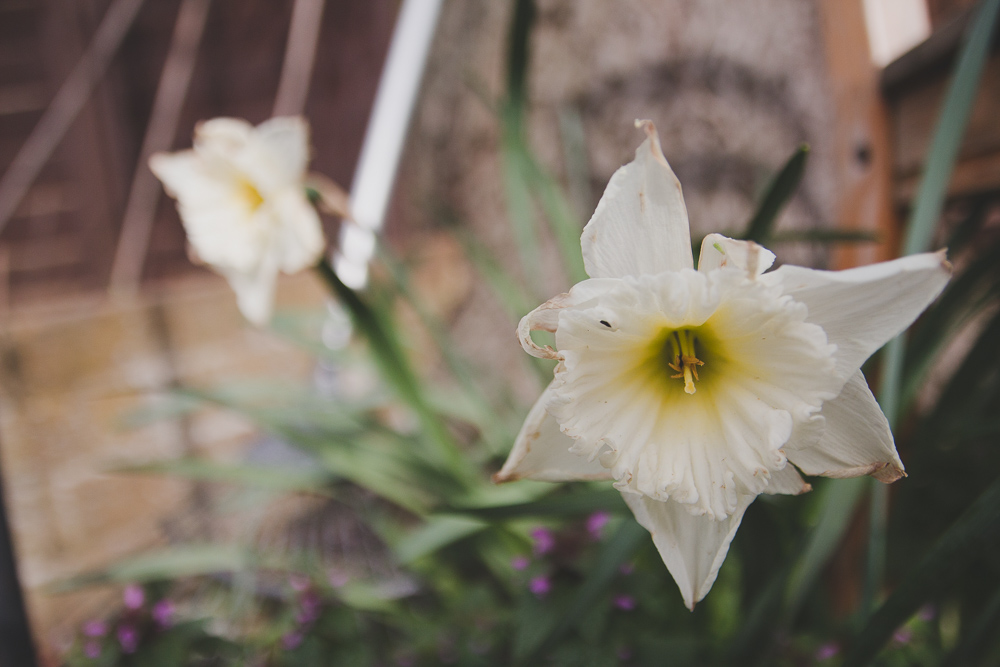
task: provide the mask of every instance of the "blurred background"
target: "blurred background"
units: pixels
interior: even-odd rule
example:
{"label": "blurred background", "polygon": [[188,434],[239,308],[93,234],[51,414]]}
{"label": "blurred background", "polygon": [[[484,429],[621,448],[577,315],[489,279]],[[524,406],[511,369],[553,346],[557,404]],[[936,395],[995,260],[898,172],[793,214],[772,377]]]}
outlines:
{"label": "blurred background", "polygon": [[[232,492],[202,480],[116,473],[115,468],[188,457],[216,462],[295,463],[296,455],[244,414],[216,406],[134,418],[177,387],[213,387],[217,382],[365,386],[371,379],[322,362],[290,332],[305,322],[329,327],[324,286],[312,272],[282,278],[272,331],[247,326],[224,279],[190,261],[176,209],[145,165],[150,152],[188,148],[198,120],[231,115],[257,124],[273,115],[303,114],[312,124],[313,168],[349,189],[401,2],[383,0],[0,0],[0,463],[4,500],[35,642],[44,664],[59,664],[83,623],[120,605],[121,587],[104,585],[54,594],[54,585],[153,549],[187,541],[220,542],[248,532],[269,543],[295,542],[304,531],[347,560],[379,540],[349,514],[313,500],[279,498],[233,510]],[[565,199],[567,217],[582,228],[615,168],[628,161],[640,139],[632,120],[650,117],[658,126],[665,154],[682,182],[695,237],[715,230],[739,234],[771,179],[802,144],[808,144],[808,167],[770,237],[780,261],[823,268],[844,268],[895,257],[961,41],[977,4],[971,0],[644,0],[536,0],[532,2],[444,0],[386,218],[384,239],[409,270],[408,284],[468,358],[524,411],[538,393],[538,378],[512,335],[519,313],[499,296],[474,253],[484,251],[532,297],[561,293],[572,282],[559,257],[559,232],[544,227],[525,263],[512,217],[551,214],[544,195],[518,209],[510,137],[512,122]],[[1000,59],[994,38],[949,185],[938,245],[975,208],[979,241],[991,241],[1000,217]],[[823,570],[834,582],[824,604],[847,615],[862,595],[855,564],[867,530],[862,520],[844,534],[844,551]],[[400,334],[424,377],[444,378],[444,359],[412,307],[399,307]],[[956,362],[938,361],[920,401],[933,406]],[[956,360],[976,341],[987,311],[954,347]],[[520,33],[525,61],[520,73],[511,54]],[[339,221],[324,219],[332,250]]]}

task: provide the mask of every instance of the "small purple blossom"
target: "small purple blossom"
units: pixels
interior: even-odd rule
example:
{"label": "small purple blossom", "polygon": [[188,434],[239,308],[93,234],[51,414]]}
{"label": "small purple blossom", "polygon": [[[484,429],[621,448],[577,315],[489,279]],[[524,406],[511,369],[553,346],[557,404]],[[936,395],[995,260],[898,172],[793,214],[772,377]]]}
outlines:
{"label": "small purple blossom", "polygon": [[912,638],[912,631],[904,626],[896,630],[893,635],[893,639],[897,644],[902,645],[907,644]]}
{"label": "small purple blossom", "polygon": [[526,557],[522,555],[519,555],[514,557],[511,561],[511,566],[514,570],[518,571],[522,571],[526,569],[530,564],[530,560]]}
{"label": "small purple blossom", "polygon": [[548,577],[544,575],[540,575],[531,579],[529,583],[529,590],[538,597],[543,597],[549,593],[551,589],[551,583]]}
{"label": "small purple blossom", "polygon": [[108,626],[106,622],[102,620],[90,620],[83,624],[82,631],[84,636],[93,638],[94,637],[102,637],[106,635],[108,631]]}
{"label": "small purple blossom", "polygon": [[335,569],[331,569],[328,574],[328,581],[333,588],[340,588],[350,582],[350,576],[346,573]]}
{"label": "small purple blossom", "polygon": [[816,661],[825,661],[837,655],[840,651],[840,645],[836,642],[827,642],[819,647],[816,652],[815,657]]}
{"label": "small purple blossom", "polygon": [[590,515],[586,521],[586,528],[591,537],[595,541],[599,541],[602,537],[603,530],[609,521],[611,517],[610,513],[603,511],[598,511]]}
{"label": "small purple blossom", "polygon": [[299,631],[292,631],[283,635],[282,640],[282,645],[285,651],[289,651],[293,650],[299,646],[300,646],[305,636]]}
{"label": "small purple blossom", "polygon": [[300,592],[307,590],[311,585],[311,581],[307,576],[299,574],[293,574],[289,576],[289,583],[293,590]]}
{"label": "small purple blossom", "polygon": [[530,532],[531,536],[534,541],[534,553],[537,555],[543,555],[552,551],[555,546],[555,539],[553,534],[549,529],[542,527],[537,527]]}
{"label": "small purple blossom", "polygon": [[145,593],[142,587],[137,584],[128,584],[124,590],[123,595],[123,599],[125,607],[130,610],[137,610],[141,608],[145,601]]}
{"label": "small purple blossom", "polygon": [[623,575],[628,576],[634,572],[634,565],[630,563],[623,563],[619,568],[619,572]]}
{"label": "small purple blossom", "polygon": [[161,599],[152,607],[151,614],[153,619],[158,628],[165,629],[172,625],[175,608],[173,602],[168,599]]}
{"label": "small purple blossom", "polygon": [[936,617],[937,613],[936,607],[932,604],[926,604],[920,608],[917,614],[918,619],[924,622],[930,622]]}
{"label": "small purple blossom", "polygon": [[314,591],[308,591],[303,594],[299,600],[299,610],[296,616],[296,622],[301,625],[307,625],[312,623],[318,619],[322,603],[322,601],[319,595]]}
{"label": "small purple blossom", "polygon": [[92,659],[96,659],[102,654],[102,648],[99,642],[92,640],[88,640],[84,645],[83,650],[85,657]]}
{"label": "small purple blossom", "polygon": [[129,624],[123,624],[118,627],[117,633],[117,637],[124,653],[129,654],[134,653],[138,647],[139,639],[139,635],[137,629],[133,626]]}
{"label": "small purple blossom", "polygon": [[636,601],[633,597],[626,594],[619,594],[614,599],[614,605],[619,609],[625,611],[630,611],[634,609],[636,605]]}

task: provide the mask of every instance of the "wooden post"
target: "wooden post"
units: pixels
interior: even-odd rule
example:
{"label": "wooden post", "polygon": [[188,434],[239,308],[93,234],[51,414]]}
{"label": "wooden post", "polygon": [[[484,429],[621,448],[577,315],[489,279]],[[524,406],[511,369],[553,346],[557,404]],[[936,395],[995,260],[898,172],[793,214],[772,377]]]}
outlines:
{"label": "wooden post", "polygon": [[877,233],[878,243],[842,244],[833,254],[831,268],[840,269],[887,260],[897,256],[900,230],[892,198],[892,162],[887,109],[880,92],[878,71],[871,60],[862,0],[820,0],[819,5],[823,29],[828,69],[835,107],[834,133],[840,210],[836,212],[837,228]]}

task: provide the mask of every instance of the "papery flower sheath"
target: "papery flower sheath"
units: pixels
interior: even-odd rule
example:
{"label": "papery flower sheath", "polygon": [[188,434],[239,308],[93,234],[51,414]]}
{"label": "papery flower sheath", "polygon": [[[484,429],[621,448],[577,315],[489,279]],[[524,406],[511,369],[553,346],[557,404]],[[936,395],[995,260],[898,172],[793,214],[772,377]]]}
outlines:
{"label": "papery flower sheath", "polygon": [[242,120],[219,117],[196,126],[193,149],[170,154],[159,153],[150,157],[149,167],[178,202],[178,209],[191,246],[198,258],[226,277],[235,292],[241,312],[252,322],[263,325],[270,317],[277,272],[293,273],[316,264],[326,246],[319,218],[306,196],[304,183],[309,156],[309,132],[306,120],[296,117],[273,118],[255,127]]}
{"label": "papery flower sheath", "polygon": [[[614,173],[597,208],[582,234],[582,250],[589,278],[524,316],[518,328],[519,341],[530,355],[558,360],[553,380],[531,410],[496,481],[528,478],[553,481],[613,479],[640,524],[647,528],[690,609],[709,592],[747,507],[761,493],[799,494],[810,489],[799,473],[836,477],[870,476],[891,483],[905,474],[887,422],[859,369],[868,357],[911,324],[944,287],[951,273],[943,251],[838,272],[786,266],[767,273],[776,256],[757,244],[709,234],[702,243],[698,269],[694,269],[688,218],[679,183],[664,157],[652,122],[636,121],[648,133],[633,161]],[[529,332],[541,329],[555,334],[556,349],[536,345]]]}

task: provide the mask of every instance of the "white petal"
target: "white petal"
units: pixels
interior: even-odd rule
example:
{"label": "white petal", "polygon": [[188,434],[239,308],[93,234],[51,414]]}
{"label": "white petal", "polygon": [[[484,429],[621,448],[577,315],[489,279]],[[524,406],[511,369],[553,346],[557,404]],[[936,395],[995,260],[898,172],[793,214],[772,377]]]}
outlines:
{"label": "white petal", "polygon": [[888,341],[906,329],[941,292],[951,276],[951,267],[943,251],[908,256],[893,261],[842,271],[822,271],[786,265],[760,278],[781,286],[784,292],[808,307],[807,321],[818,324],[826,331],[829,341],[837,345],[837,375],[843,382],[850,378],[866,359]]}
{"label": "white petal", "polygon": [[236,163],[248,176],[265,197],[278,190],[294,185],[301,188],[309,158],[309,127],[302,117],[280,117],[268,120],[254,128],[244,149],[237,156]]}
{"label": "white petal", "polygon": [[552,385],[550,384],[529,413],[516,439],[510,455],[502,468],[493,478],[495,482],[507,482],[525,478],[546,481],[597,480],[611,480],[611,473],[595,461],[590,461],[584,457],[569,452],[574,440],[560,432],[558,423],[546,412],[545,407]]}
{"label": "white petal", "polygon": [[245,148],[253,131],[253,127],[247,122],[241,119],[221,117],[198,123],[195,129],[194,138],[194,150],[213,170],[226,169],[236,169],[234,161]]}
{"label": "white petal", "polygon": [[526,352],[534,357],[555,359],[559,357],[558,353],[550,347],[543,348],[534,343],[530,335],[531,331],[542,330],[554,333],[557,329],[559,313],[564,308],[585,303],[595,298],[600,294],[614,287],[616,281],[612,279],[589,279],[576,284],[569,292],[560,294],[550,299],[523,317],[519,323],[517,332],[519,341]]}
{"label": "white petal", "polygon": [[279,270],[272,260],[266,258],[255,271],[243,272],[228,270],[222,271],[236,294],[238,306],[242,314],[252,323],[261,326],[268,322],[272,311],[276,278]]}
{"label": "white petal", "polygon": [[787,458],[806,474],[840,478],[870,475],[881,481],[891,483],[906,474],[896,451],[889,425],[870,390],[862,373],[858,370],[845,385],[840,395],[824,404],[820,414],[825,422],[825,428],[818,442],[809,446],[803,446],[794,439],[784,447]]}
{"label": "white petal", "polygon": [[702,272],[706,272],[727,266],[738,268],[754,276],[759,275],[771,267],[775,259],[775,255],[765,248],[751,241],[734,240],[717,233],[710,233],[703,240],[699,259],[698,270]]}
{"label": "white petal", "polygon": [[804,481],[793,465],[788,464],[783,469],[775,471],[771,471],[769,481],[767,486],[763,492],[772,495],[776,494],[797,495],[808,492],[812,489],[811,485]]}
{"label": "white petal", "polygon": [[169,154],[165,153],[156,153],[149,158],[149,168],[162,182],[167,193],[174,198],[196,199],[210,197],[217,193],[222,186],[206,168],[204,163],[192,149]]}
{"label": "white petal", "polygon": [[623,497],[633,512],[638,523],[650,531],[655,545],[681,592],[686,606],[690,609],[708,593],[728,552],[729,547],[747,508],[756,496],[740,496],[735,512],[720,522],[701,516],[692,516],[684,506],[672,501],[660,502],[641,495],[625,493]]}
{"label": "white petal", "polygon": [[318,215],[300,187],[292,186],[274,195],[268,203],[277,222],[277,228],[274,234],[274,247],[270,250],[276,254],[278,265],[284,273],[294,273],[316,264],[325,249],[325,241],[320,220]]}
{"label": "white petal", "polygon": [[201,260],[220,269],[246,273],[255,271],[267,242],[270,216],[263,206],[254,210],[241,195],[228,171],[213,170],[201,154],[193,151],[183,151],[172,154],[156,154],[150,157],[150,167],[154,174],[163,181],[165,189],[178,200],[178,210],[190,243]]}
{"label": "white petal", "polygon": [[636,121],[646,129],[648,137],[637,150],[634,161],[618,169],[612,177],[591,219],[583,231],[581,242],[586,271],[592,278],[614,278],[672,271],[693,267],[689,224],[680,184],[663,155],[655,128],[650,121]]}
{"label": "white petal", "polygon": [[[810,419],[842,386],[833,374],[835,349],[818,326],[804,322],[807,308],[758,281],[749,280],[741,270],[725,268],[706,274],[689,270],[620,280],[616,286],[588,302],[561,310],[556,338],[562,360],[555,372],[557,381],[548,408],[566,434],[576,439],[572,451],[600,459],[612,472],[618,486],[663,501],[669,498],[720,520],[735,510],[739,495],[755,495],[767,489],[771,473],[787,466],[781,449],[795,431],[796,423]],[[695,330],[700,377],[695,394],[686,394],[682,379],[674,379],[663,358],[670,330]]]}

